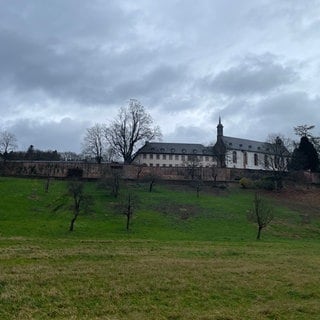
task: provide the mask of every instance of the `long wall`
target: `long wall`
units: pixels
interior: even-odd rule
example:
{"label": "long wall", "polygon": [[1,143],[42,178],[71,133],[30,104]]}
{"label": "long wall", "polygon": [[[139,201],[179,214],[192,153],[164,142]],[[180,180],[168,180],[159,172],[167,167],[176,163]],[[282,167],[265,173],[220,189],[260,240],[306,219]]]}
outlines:
{"label": "long wall", "polygon": [[2,175],[15,176],[46,177],[65,178],[71,175],[76,171],[81,172],[82,177],[88,179],[96,179],[113,174],[115,172],[119,173],[124,179],[138,179],[150,178],[151,176],[167,180],[188,180],[200,178],[205,181],[226,181],[230,180],[230,169],[222,168],[218,168],[200,167],[191,169],[186,167],[153,167],[136,165],[106,164],[106,163],[101,164],[80,162],[51,162],[37,161],[33,162],[15,161],[13,162],[0,163],[0,172]]}
{"label": "long wall", "polygon": [[[246,170],[230,168],[200,167],[193,168],[183,167],[155,167],[134,165],[110,164],[102,164],[79,162],[46,162],[38,161],[32,162],[16,161],[3,163],[5,162],[0,162],[0,174],[7,176],[44,177],[65,178],[77,172],[81,172],[81,176],[86,179],[97,179],[110,176],[116,173],[125,179],[149,179],[152,177],[165,180],[182,181],[186,181],[199,178],[203,181],[236,181],[244,177],[255,179],[263,177],[267,174],[272,173],[260,170]],[[291,177],[294,179],[303,179],[307,182],[314,183],[320,183],[320,174],[305,172]]]}

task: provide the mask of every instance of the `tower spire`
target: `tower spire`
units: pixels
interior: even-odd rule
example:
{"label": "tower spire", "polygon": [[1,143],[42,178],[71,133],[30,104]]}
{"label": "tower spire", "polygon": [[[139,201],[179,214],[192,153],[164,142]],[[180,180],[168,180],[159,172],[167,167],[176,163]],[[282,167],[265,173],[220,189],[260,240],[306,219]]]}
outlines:
{"label": "tower spire", "polygon": [[220,137],[224,136],[223,135],[223,126],[221,122],[221,116],[219,116],[219,122],[217,126],[217,138]]}

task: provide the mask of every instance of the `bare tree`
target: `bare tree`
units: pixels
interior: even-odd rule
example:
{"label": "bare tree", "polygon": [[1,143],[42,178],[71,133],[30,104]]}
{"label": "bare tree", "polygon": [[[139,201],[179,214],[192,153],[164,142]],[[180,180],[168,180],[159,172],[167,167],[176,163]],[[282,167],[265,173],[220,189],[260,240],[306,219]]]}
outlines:
{"label": "bare tree", "polygon": [[84,155],[92,157],[94,157],[96,161],[100,164],[103,158],[104,149],[106,148],[105,129],[103,125],[97,123],[92,127],[87,129],[82,146],[83,151]]}
{"label": "bare tree", "polygon": [[186,160],[182,162],[184,163],[183,164],[187,169],[187,174],[193,181],[199,174],[198,170],[199,172],[201,169],[200,167],[201,163],[199,157],[196,155],[188,155]]}
{"label": "bare tree", "polygon": [[144,175],[142,181],[147,183],[148,184],[148,188],[149,192],[152,192],[154,189],[155,184],[161,180],[161,177],[156,170],[152,170],[156,168],[151,168],[151,169],[148,174]]}
{"label": "bare tree", "polygon": [[56,163],[48,162],[45,167],[46,171],[45,191],[47,193],[48,193],[51,179],[54,175],[56,171],[57,167]]}
{"label": "bare tree", "polygon": [[135,210],[138,204],[138,200],[137,197],[130,192],[128,192],[124,197],[122,200],[122,202],[120,204],[120,210],[126,217],[126,230],[129,231],[132,218]]}
{"label": "bare tree", "polygon": [[273,219],[274,218],[273,211],[270,207],[268,207],[266,203],[262,201],[257,192],[254,194],[253,207],[249,212],[248,217],[249,221],[255,222],[258,226],[258,230],[256,239],[260,241],[261,235],[261,233],[262,229],[267,227],[267,226]]}
{"label": "bare tree", "polygon": [[74,229],[74,224],[80,213],[88,211],[90,206],[92,205],[92,199],[90,195],[85,194],[84,189],[84,182],[80,180],[71,180],[68,184],[68,194],[72,197],[73,201],[72,209],[73,211],[73,216],[70,223],[69,230],[69,231],[73,231]]}
{"label": "bare tree", "polygon": [[109,193],[111,190],[111,195],[116,198],[119,196],[121,179],[123,174],[123,170],[122,165],[114,164],[112,164],[106,168],[102,173],[102,175],[101,179],[99,183],[100,188],[107,190]]}
{"label": "bare tree", "polygon": [[14,134],[11,133],[7,131],[4,131],[0,132],[0,151],[5,162],[7,159],[7,157],[8,153],[16,149],[17,147],[17,140]]}
{"label": "bare tree", "polygon": [[153,127],[153,120],[151,117],[146,111],[143,105],[138,101],[132,98],[126,108],[121,108],[117,117],[106,130],[106,137],[110,145],[117,154],[122,157],[125,163],[129,163],[133,160],[133,155],[140,143],[146,140],[151,140],[160,137],[161,135],[159,127]]}
{"label": "bare tree", "polygon": [[275,185],[275,189],[278,190],[282,188],[282,183],[285,172],[288,170],[288,166],[290,158],[290,154],[289,149],[292,149],[292,141],[283,137],[282,135],[269,135],[268,139],[264,146],[266,151],[264,156],[263,163],[265,168],[272,171]]}

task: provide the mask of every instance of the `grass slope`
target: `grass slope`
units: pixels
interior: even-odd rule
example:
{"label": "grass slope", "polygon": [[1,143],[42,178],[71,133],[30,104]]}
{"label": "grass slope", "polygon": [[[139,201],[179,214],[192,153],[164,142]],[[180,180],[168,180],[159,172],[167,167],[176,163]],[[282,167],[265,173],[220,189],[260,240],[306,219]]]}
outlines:
{"label": "grass slope", "polygon": [[[67,231],[71,217],[70,200],[65,196],[66,184],[62,181],[53,181],[48,194],[44,192],[44,180],[0,178],[1,203],[0,208],[0,319],[204,319],[317,319],[320,312],[319,266],[320,262],[319,218],[309,204],[296,210],[278,197],[264,195],[275,206],[275,219],[262,235],[263,241],[255,242],[256,226],[247,221],[246,214],[252,203],[252,192],[235,188],[221,190],[205,189],[197,199],[194,189],[178,187],[157,186],[154,193],[149,193],[145,185],[122,186],[122,193],[131,192],[139,199],[139,208],[135,212],[131,232],[125,232],[125,217],[116,210],[118,201],[109,195],[108,191],[97,188],[95,183],[88,183],[86,189],[96,199],[92,213],[78,217],[73,234]],[[304,217],[308,212],[312,210],[312,219],[305,223]]]}

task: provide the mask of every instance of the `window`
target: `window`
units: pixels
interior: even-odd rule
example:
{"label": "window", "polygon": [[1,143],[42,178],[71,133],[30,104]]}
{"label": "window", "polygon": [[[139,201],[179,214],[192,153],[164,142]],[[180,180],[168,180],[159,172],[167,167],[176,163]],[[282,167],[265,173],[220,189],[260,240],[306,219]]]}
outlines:
{"label": "window", "polygon": [[185,155],[181,155],[181,160],[184,161],[185,161]]}
{"label": "window", "polygon": [[175,155],[175,160],[179,160],[179,155]]}
{"label": "window", "polygon": [[174,153],[175,151],[175,149],[173,148],[171,148],[171,153]]}
{"label": "window", "polygon": [[265,168],[268,168],[269,166],[269,162],[268,155],[264,155],[264,164]]}
{"label": "window", "polygon": [[194,149],[193,152],[195,155],[197,153],[197,149]]}
{"label": "window", "polygon": [[157,164],[155,165],[158,167],[161,165]]}
{"label": "window", "polygon": [[233,163],[237,163],[237,152],[235,151],[234,150],[232,155]]}
{"label": "window", "polygon": [[209,162],[207,161],[209,161],[209,156],[205,156],[205,161]]}
{"label": "window", "polygon": [[166,167],[166,164],[161,165],[164,167]]}
{"label": "window", "polygon": [[150,163],[149,166],[152,167],[153,165],[153,163]]}
{"label": "window", "polygon": [[169,160],[172,160],[173,158],[172,154],[169,155]]}
{"label": "window", "polygon": [[199,157],[199,161],[203,161],[203,156],[199,156],[198,159]]}
{"label": "window", "polygon": [[258,154],[255,153],[254,156],[254,165],[257,166],[258,166]]}
{"label": "window", "polygon": [[166,160],[166,155],[164,153],[162,156],[163,161],[164,160]]}
{"label": "window", "polygon": [[248,164],[248,159],[247,152],[244,152],[243,155],[243,162],[244,166]]}
{"label": "window", "polygon": [[160,154],[157,154],[156,157],[156,159],[160,159]]}
{"label": "window", "polygon": [[182,149],[182,153],[186,153],[186,149]]}
{"label": "window", "polygon": [[143,159],[146,159],[146,154],[143,154]]}
{"label": "window", "polygon": [[150,154],[149,157],[151,159],[153,159],[153,154]]}

